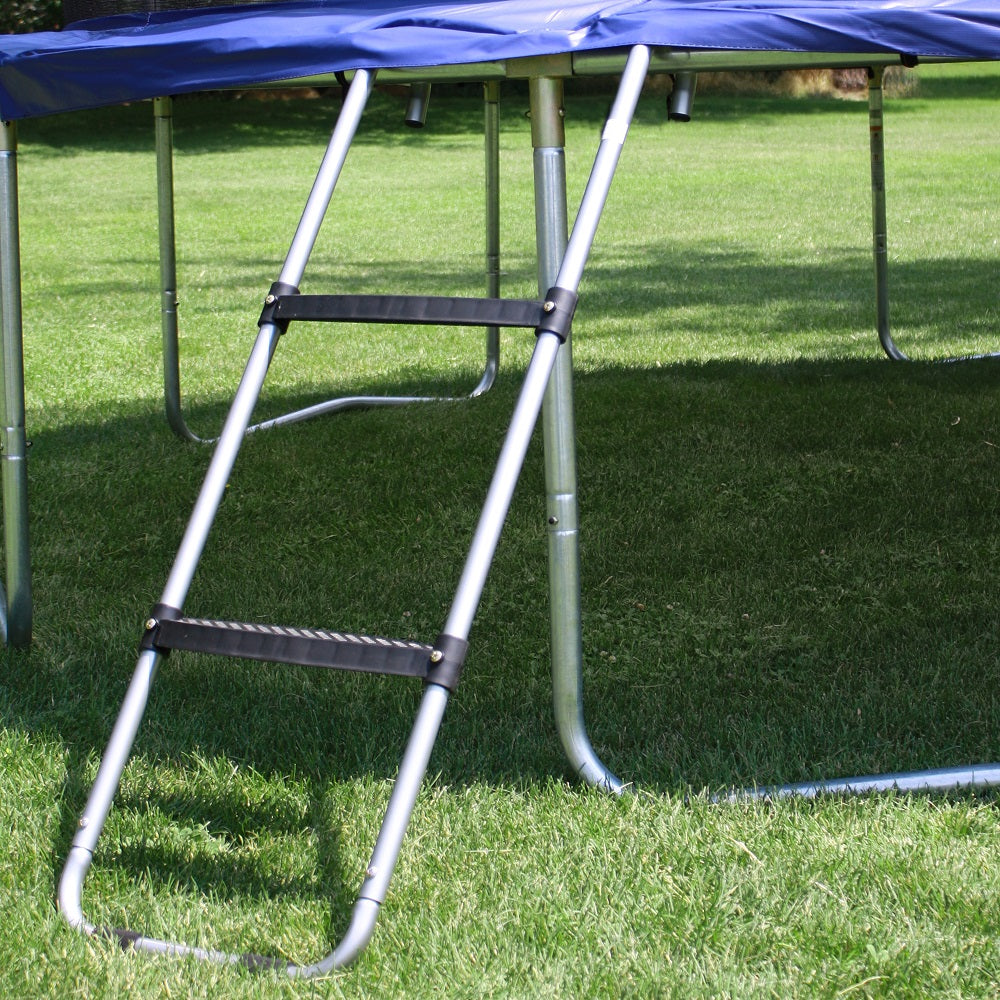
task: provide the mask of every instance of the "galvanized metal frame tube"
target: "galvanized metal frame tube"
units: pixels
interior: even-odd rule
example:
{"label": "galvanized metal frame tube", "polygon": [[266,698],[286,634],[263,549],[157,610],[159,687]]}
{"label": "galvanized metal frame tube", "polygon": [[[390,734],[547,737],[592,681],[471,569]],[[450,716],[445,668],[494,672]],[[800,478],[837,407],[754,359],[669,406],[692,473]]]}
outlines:
{"label": "galvanized metal frame tube", "polygon": [[[873,247],[876,300],[876,322],[879,341],[884,352],[891,360],[906,361],[911,359],[896,343],[892,335],[889,314],[889,295],[883,112],[884,80],[884,66],[874,66],[869,69],[868,95],[873,227]],[[938,359],[943,362],[971,361],[1000,357],[1000,352],[983,352]]]}
{"label": "galvanized metal frame tube", "polygon": [[30,644],[33,615],[28,515],[27,454],[29,445],[26,437],[18,194],[17,177],[17,133],[14,123],[0,121],[0,338],[0,356],[2,392],[0,396],[0,476],[2,491],[6,589],[0,595],[0,639],[13,647]]}
{"label": "galvanized metal frame tube", "polygon": [[[546,391],[542,419],[546,492],[546,513],[549,578],[551,667],[554,717],[559,736],[572,769],[588,782],[615,788],[622,783],[600,761],[589,740],[584,719],[582,671],[583,660],[575,438],[573,407],[572,337],[562,346]],[[566,179],[561,81],[551,79],[530,81],[535,189],[536,247],[539,289],[543,295],[555,282],[567,243]]]}
{"label": "galvanized metal frame tube", "polygon": [[[547,389],[543,411],[551,614],[553,701],[557,728],[571,766],[585,781],[613,792],[621,792],[625,784],[602,763],[588,737],[583,710],[581,596],[575,438],[572,375],[572,346],[570,338],[560,351]],[[641,46],[631,50],[569,241],[566,236],[566,184],[561,80],[537,79],[530,81],[532,136],[534,150],[536,241],[540,290],[544,293],[551,285],[577,290],[648,67],[649,51]]]}
{"label": "galvanized metal frame tube", "polygon": [[[499,113],[500,85],[498,81],[486,81],[484,85],[484,132],[485,244],[487,295],[496,298],[500,296],[500,222]],[[489,390],[495,382],[499,367],[500,343],[500,331],[498,327],[487,327],[485,332],[486,340],[486,359],[484,372],[479,382],[469,395],[476,397]]]}
{"label": "galvanized metal frame tube", "polygon": [[889,316],[888,269],[883,113],[883,67],[876,66],[869,69],[868,82],[868,101],[870,148],[870,163],[872,202],[872,228],[876,307],[876,324],[879,341],[885,354],[892,360],[908,360],[907,356],[896,346],[891,334]]}
{"label": "galvanized metal frame tube", "polygon": [[153,101],[156,158],[161,330],[165,412],[169,427],[181,438],[192,441],[202,441],[188,427],[183,416],[181,401],[178,317],[178,305],[173,164],[173,131],[172,98],[160,97]]}
{"label": "galvanized metal frame tube", "polygon": [[735,801],[743,799],[792,798],[814,798],[824,795],[864,795],[891,792],[907,793],[950,792],[965,789],[982,789],[1000,787],[1000,763],[985,763],[975,765],[950,767],[918,771],[890,773],[787,784],[779,786],[763,786],[732,792],[725,796],[725,801]]}

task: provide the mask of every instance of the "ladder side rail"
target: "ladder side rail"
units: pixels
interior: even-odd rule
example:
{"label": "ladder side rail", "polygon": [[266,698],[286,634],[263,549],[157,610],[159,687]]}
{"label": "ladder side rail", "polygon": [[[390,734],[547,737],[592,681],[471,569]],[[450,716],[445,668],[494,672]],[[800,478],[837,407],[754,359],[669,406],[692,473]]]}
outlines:
{"label": "ladder side rail", "polygon": [[[525,453],[559,349],[564,339],[553,333],[543,332],[539,336],[519,402],[481,516],[445,628],[445,633],[467,639]],[[552,290],[563,289],[575,297],[618,161],[628,124],[631,120],[649,61],[649,49],[643,45],[631,50],[612,111],[615,124],[610,128],[606,125],[591,174],[581,201],[581,206]],[[509,469],[517,467],[511,482]]]}
{"label": "ladder side rail", "polygon": [[[154,650],[142,651],[74,837],[60,880],[58,897],[61,911],[71,925],[93,934],[97,929],[83,916],[81,900],[82,885],[137,734],[162,654]],[[272,321],[261,326],[160,601],[162,605],[181,609],[248,425],[281,330]],[[298,284],[375,79],[372,72],[358,71],[337,122],[281,272],[281,281],[289,285]],[[123,931],[115,933],[148,950],[172,950],[188,947],[165,942],[146,945],[146,938]]]}
{"label": "ladder side rail", "polygon": [[[569,333],[569,318],[564,329],[551,330],[539,325],[536,343],[477,525],[443,632],[446,637],[467,641],[490,567],[559,353]],[[421,758],[419,775],[416,762],[404,760],[355,910],[368,900],[380,904],[384,899],[426,765],[426,758]],[[609,157],[604,140],[587,186],[577,222],[560,270],[560,284],[549,292],[568,291],[573,302],[620,153]],[[625,103],[631,103],[630,120],[648,64],[649,52],[644,46],[633,50],[618,93],[626,92]],[[450,691],[435,684],[429,684],[420,710],[431,718],[426,725],[439,724]],[[336,967],[336,953],[315,968],[324,972]],[[421,740],[415,728],[412,740]],[[563,301],[560,295],[553,296],[560,305]]]}

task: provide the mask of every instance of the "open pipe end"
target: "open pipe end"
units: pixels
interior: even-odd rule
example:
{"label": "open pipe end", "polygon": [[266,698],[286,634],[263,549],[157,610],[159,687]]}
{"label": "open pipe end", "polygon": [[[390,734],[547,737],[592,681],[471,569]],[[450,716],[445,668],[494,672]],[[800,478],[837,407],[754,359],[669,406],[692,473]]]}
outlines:
{"label": "open pipe end", "polygon": [[695,73],[685,72],[675,74],[673,78],[673,89],[668,98],[668,119],[672,121],[686,122],[690,121],[692,114],[697,77]]}

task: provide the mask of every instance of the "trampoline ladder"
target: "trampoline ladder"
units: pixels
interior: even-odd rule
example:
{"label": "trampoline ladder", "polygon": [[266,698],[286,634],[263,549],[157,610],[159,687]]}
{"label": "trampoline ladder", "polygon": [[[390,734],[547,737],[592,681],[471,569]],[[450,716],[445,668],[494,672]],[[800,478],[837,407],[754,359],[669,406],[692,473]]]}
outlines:
{"label": "trampoline ladder", "polygon": [[[299,296],[295,291],[375,77],[361,70],[354,78],[280,276],[268,295],[256,340],[162,595],[147,621],[139,657],[60,878],[59,905],[68,923],[85,932],[117,940],[123,947],[156,954],[188,956],[212,962],[282,970],[293,978],[321,975],[352,962],[368,943],[387,890],[449,697],[461,674],[472,623],[521,469],[562,344],[567,340],[582,274],[648,66],[649,50],[641,46],[632,49],[554,285],[540,300],[450,299],[415,296]],[[181,610],[282,329],[293,320],[388,322],[404,316],[408,321],[480,326],[485,318],[497,325],[534,327],[535,345],[442,633],[433,645],[323,630],[202,619],[185,616]],[[171,650],[211,653],[283,663],[416,677],[424,681],[424,691],[377,839],[345,936],[329,955],[314,964],[301,965],[257,955],[234,954],[159,939],[125,929],[99,927],[84,918],[81,890],[140,725],[159,664]]]}

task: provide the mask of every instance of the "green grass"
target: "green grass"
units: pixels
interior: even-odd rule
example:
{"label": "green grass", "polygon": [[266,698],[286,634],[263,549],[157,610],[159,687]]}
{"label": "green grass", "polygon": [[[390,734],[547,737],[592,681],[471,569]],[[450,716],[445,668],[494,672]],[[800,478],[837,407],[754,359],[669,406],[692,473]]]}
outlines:
{"label": "green grass", "polygon": [[[172,437],[161,416],[154,170],[148,105],[27,123],[21,127],[22,242],[36,626],[31,650],[6,652],[0,685],[1,989],[7,997],[580,996],[995,996],[1000,959],[1000,822],[994,793],[712,805],[710,792],[737,786],[999,759],[1000,417],[996,363],[894,365],[879,357],[873,329],[867,119],[863,103],[703,96],[690,126],[665,125],[660,100],[643,100],[583,285],[575,333],[588,715],[595,747],[639,792],[615,801],[572,782],[551,722],[541,446],[534,442],[472,636],[467,672],[451,705],[373,943],[354,967],[317,984],[131,955],[68,930],[54,909],[55,884],[132,666],[143,619],[160,592],[209,455]],[[173,656],[162,673],[84,894],[91,918],[208,945],[309,960],[325,954],[345,927],[419,693],[405,683]],[[187,604],[192,612],[432,639],[441,627],[530,347],[530,336],[505,337],[501,383],[476,403],[347,414],[253,437],[246,444]],[[319,158],[336,101],[251,102],[211,97],[176,104],[176,172],[184,392],[190,423],[206,434],[219,426]],[[997,346],[999,74],[930,67],[916,97],[887,103],[888,206],[894,331],[902,347],[921,360]],[[482,286],[480,110],[476,91],[437,96],[426,131],[404,131],[398,101],[379,94],[350,159],[304,288],[478,294]],[[298,330],[283,340],[261,406],[263,416],[343,392],[453,392],[476,384],[483,350],[478,333]],[[534,293],[529,123],[516,90],[503,103],[504,285],[510,295]],[[582,191],[607,99],[570,88],[567,117],[571,202]]]}

